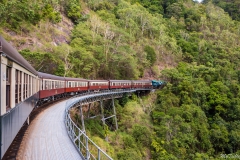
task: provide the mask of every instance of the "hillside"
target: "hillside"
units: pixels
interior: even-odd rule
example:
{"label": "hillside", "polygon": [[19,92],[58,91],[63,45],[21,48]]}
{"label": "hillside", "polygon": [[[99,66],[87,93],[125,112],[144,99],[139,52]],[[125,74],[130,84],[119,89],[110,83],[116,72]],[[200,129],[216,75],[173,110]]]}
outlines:
{"label": "hillside", "polygon": [[[167,87],[148,97],[148,101],[153,99],[150,111],[144,116],[148,122],[143,124],[145,128],[122,126],[120,135],[121,139],[120,145],[127,148],[126,152],[116,150],[119,159],[123,159],[131,153],[137,159],[140,152],[143,159],[201,159],[220,158],[224,154],[240,154],[240,65],[240,37],[239,6],[238,1],[205,1],[201,4],[188,0],[183,1],[173,0],[155,0],[151,1],[141,0],[93,0],[89,1],[67,0],[34,1],[24,0],[21,4],[14,0],[0,3],[0,20],[0,34],[20,50],[22,54],[37,70],[63,76],[80,77],[94,79],[162,79],[167,82]],[[133,135],[134,129],[138,130],[137,134],[148,135],[147,143],[142,143]],[[134,99],[128,102],[126,110],[134,106],[142,106]],[[124,116],[121,114],[125,111],[119,105],[120,115],[123,119],[120,123],[125,124]]]}

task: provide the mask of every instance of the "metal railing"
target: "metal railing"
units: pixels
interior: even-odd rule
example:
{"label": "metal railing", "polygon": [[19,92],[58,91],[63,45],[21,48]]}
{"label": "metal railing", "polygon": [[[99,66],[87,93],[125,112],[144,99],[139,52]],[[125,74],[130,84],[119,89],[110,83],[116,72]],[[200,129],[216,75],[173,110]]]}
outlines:
{"label": "metal railing", "polygon": [[[128,89],[122,90],[124,89],[121,89],[117,90],[107,90],[99,92],[88,92],[81,94],[75,96],[71,98],[66,102],[65,119],[65,123],[67,130],[69,136],[75,146],[78,150],[83,159],[89,160],[92,159],[99,159],[97,160],[104,159],[108,159],[112,160],[112,158],[98,146],[86,135],[85,130],[81,130],[73,121],[71,118],[70,113],[70,109],[76,107],[75,103],[76,104],[79,103],[83,104],[95,101],[99,98],[108,99],[109,95],[114,96],[114,98],[120,97],[125,93],[131,93],[136,91],[136,89],[132,90],[133,89]],[[90,96],[85,96],[88,95]]]}

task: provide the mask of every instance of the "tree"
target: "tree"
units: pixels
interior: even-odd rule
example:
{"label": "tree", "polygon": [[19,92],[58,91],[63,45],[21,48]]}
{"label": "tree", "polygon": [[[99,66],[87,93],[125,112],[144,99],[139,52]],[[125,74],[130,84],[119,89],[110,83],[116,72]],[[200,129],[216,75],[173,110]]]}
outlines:
{"label": "tree", "polygon": [[150,62],[150,65],[153,65],[156,61],[156,54],[153,48],[147,45],[148,46],[145,46],[144,50],[147,54],[147,58],[146,56],[147,60],[151,61]]}

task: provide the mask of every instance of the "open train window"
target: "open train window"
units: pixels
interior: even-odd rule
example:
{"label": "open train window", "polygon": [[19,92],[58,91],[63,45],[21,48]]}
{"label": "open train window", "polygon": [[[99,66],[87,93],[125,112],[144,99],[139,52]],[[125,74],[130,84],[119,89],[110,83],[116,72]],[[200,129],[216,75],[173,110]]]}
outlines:
{"label": "open train window", "polygon": [[29,75],[29,89],[28,93],[29,91],[29,96],[33,95],[32,94],[32,76]]}
{"label": "open train window", "polygon": [[11,80],[11,69],[12,68],[8,67],[6,69],[6,110],[8,111],[10,108],[10,97],[11,93],[9,92],[11,92],[10,88],[12,88],[10,86],[11,82],[10,84]]}
{"label": "open train window", "polygon": [[48,89],[51,89],[51,81],[48,81]]}
{"label": "open train window", "polygon": [[23,101],[22,100],[22,73],[23,72],[19,71],[19,87],[18,91],[19,97],[19,102]]}
{"label": "open train window", "polygon": [[29,83],[28,79],[28,75],[26,73],[25,76],[25,80],[26,78],[25,85],[25,100],[28,96],[28,83]]}
{"label": "open train window", "polygon": [[45,85],[45,90],[49,89],[48,88],[48,84],[46,80],[44,80],[44,85],[45,83],[44,87]]}
{"label": "open train window", "polygon": [[54,81],[52,81],[52,89],[54,89]]}
{"label": "open train window", "polygon": [[19,77],[19,72],[17,69],[15,72],[15,104],[19,103],[18,102],[18,91],[19,87],[18,89]]}
{"label": "open train window", "polygon": [[35,78],[36,77],[32,77],[31,88],[31,92],[33,96],[34,92],[34,88],[35,84],[34,86]]}
{"label": "open train window", "polygon": [[26,86],[25,87],[26,80],[26,76],[24,72],[23,75],[23,101],[25,98],[25,94],[26,94],[25,90]]}
{"label": "open train window", "polygon": [[56,81],[55,84],[55,88],[57,89],[59,85],[59,81]]}

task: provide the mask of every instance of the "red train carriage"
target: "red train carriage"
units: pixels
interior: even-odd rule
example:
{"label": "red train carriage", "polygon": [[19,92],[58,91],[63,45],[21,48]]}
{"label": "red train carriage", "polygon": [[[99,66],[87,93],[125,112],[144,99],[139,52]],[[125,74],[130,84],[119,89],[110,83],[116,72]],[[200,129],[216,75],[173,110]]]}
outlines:
{"label": "red train carriage", "polygon": [[66,82],[65,87],[66,85],[65,90],[65,92],[68,93],[72,94],[73,93],[77,92],[88,91],[88,80],[84,79],[77,78],[73,78],[65,77],[65,84]]}
{"label": "red train carriage", "polygon": [[124,89],[131,88],[132,84],[131,80],[109,80],[109,88],[112,89]]}
{"label": "red train carriage", "polygon": [[132,88],[152,88],[152,82],[149,80],[133,80],[132,83]]}
{"label": "red train carriage", "polygon": [[88,80],[88,84],[89,90],[100,90],[109,89],[109,81],[105,80]]}
{"label": "red train carriage", "polygon": [[65,91],[65,81],[64,77],[61,77],[53,75],[40,72],[38,72],[39,78],[41,79],[40,84],[40,88],[39,95],[40,99],[44,101],[48,99],[54,99],[63,96]]}

